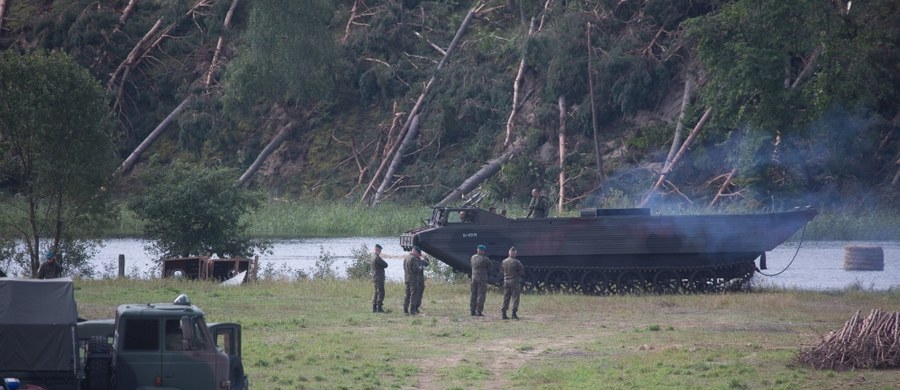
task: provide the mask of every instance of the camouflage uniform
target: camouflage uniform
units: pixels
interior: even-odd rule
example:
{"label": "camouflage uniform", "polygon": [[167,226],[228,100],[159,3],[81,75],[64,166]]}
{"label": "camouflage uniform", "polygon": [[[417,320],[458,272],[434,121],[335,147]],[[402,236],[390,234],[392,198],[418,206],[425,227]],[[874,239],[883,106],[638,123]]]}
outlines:
{"label": "camouflage uniform", "polygon": [[491,266],[491,261],[486,255],[476,254],[471,257],[471,279],[472,281],[471,286],[470,309],[472,316],[482,316],[486,295],[488,274]]}
{"label": "camouflage uniform", "polygon": [[374,288],[373,308],[373,312],[384,312],[383,307],[383,302],[385,294],[385,269],[389,266],[378,254],[374,254],[371,263],[371,273],[373,278]]}
{"label": "camouflage uniform", "polygon": [[501,267],[504,278],[504,295],[502,307],[503,319],[506,319],[506,313],[509,307],[510,299],[512,299],[512,318],[518,318],[517,314],[520,298],[520,290],[524,273],[524,268],[520,261],[514,257],[508,257],[502,261]]}
{"label": "camouflage uniform", "polygon": [[413,314],[418,314],[425,286],[424,269],[430,264],[427,260],[414,254],[410,253],[404,260],[405,288],[405,293],[403,303],[404,313]]}
{"label": "camouflage uniform", "polygon": [[62,272],[62,268],[56,260],[55,262],[55,257],[50,259],[49,259],[42,263],[41,264],[38,270],[38,279],[44,279],[57,278],[61,277]]}
{"label": "camouflage uniform", "polygon": [[546,218],[549,207],[549,200],[545,196],[541,195],[540,196],[532,198],[529,204],[529,211],[528,216],[535,218]]}

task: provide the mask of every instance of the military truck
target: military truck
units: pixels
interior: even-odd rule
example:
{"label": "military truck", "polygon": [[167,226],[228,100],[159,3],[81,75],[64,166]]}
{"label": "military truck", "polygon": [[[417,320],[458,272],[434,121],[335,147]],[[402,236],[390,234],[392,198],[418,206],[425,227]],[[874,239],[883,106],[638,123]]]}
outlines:
{"label": "military truck", "polygon": [[206,323],[204,312],[192,303],[186,295],[180,295],[171,303],[118,305],[114,319],[84,321],[77,318],[73,281],[68,278],[40,280],[2,278],[0,282],[0,378],[12,378],[21,384],[51,390],[89,389],[94,390],[123,389],[249,389],[249,383],[241,361],[241,326],[235,323]]}

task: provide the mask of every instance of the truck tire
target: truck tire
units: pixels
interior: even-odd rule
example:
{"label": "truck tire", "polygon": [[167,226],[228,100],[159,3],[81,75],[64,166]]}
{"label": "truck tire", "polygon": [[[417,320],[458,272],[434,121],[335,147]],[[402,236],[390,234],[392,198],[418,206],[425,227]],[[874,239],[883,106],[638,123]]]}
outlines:
{"label": "truck tire", "polygon": [[111,390],[111,384],[111,347],[105,336],[95,336],[90,339],[88,346],[88,350],[85,365],[86,369],[87,389],[92,390]]}
{"label": "truck tire", "polygon": [[246,384],[242,362],[240,357],[235,355],[229,355],[229,377],[231,385],[231,390],[245,390],[245,386]]}

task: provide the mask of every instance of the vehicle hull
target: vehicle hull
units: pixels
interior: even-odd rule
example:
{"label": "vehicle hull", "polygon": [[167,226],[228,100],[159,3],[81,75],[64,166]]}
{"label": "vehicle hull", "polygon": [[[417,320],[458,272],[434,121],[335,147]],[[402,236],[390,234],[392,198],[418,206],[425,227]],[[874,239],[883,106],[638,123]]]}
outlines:
{"label": "vehicle hull", "polygon": [[[754,268],[754,261],[787,240],[817,215],[816,209],[807,208],[784,212],[761,214],[701,215],[666,216],[650,215],[648,209],[636,209],[632,212],[615,212],[605,215],[603,210],[583,212],[581,217],[526,219],[508,219],[480,209],[446,208],[436,210],[429,224],[401,235],[401,244],[407,250],[414,245],[460,272],[470,273],[469,261],[476,245],[487,245],[487,256],[498,262],[507,256],[508,249],[514,245],[518,251],[518,257],[539,289],[556,270],[568,274],[557,278],[565,279],[566,289],[580,289],[578,285],[587,272],[602,273],[605,278],[617,280],[625,270],[651,281],[661,271],[666,271],[675,282],[689,284],[692,273],[702,270],[712,272],[718,284],[732,278],[749,278]],[[448,216],[464,210],[470,219],[457,222],[448,221]]]}

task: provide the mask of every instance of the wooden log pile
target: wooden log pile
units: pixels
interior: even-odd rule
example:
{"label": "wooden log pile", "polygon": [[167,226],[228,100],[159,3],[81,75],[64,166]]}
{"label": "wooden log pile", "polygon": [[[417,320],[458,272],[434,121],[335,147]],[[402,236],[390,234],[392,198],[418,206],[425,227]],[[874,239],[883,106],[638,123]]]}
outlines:
{"label": "wooden log pile", "polygon": [[882,247],[874,246],[853,246],[849,245],[845,247],[844,270],[869,271],[883,271],[884,267],[884,255]]}
{"label": "wooden log pile", "polygon": [[840,370],[856,368],[871,369],[896,368],[900,366],[900,312],[885,312],[879,309],[874,309],[865,319],[860,319],[860,311],[857,311],[841,330],[829,332],[817,346],[800,352],[797,357],[800,363],[819,369],[827,369]]}

